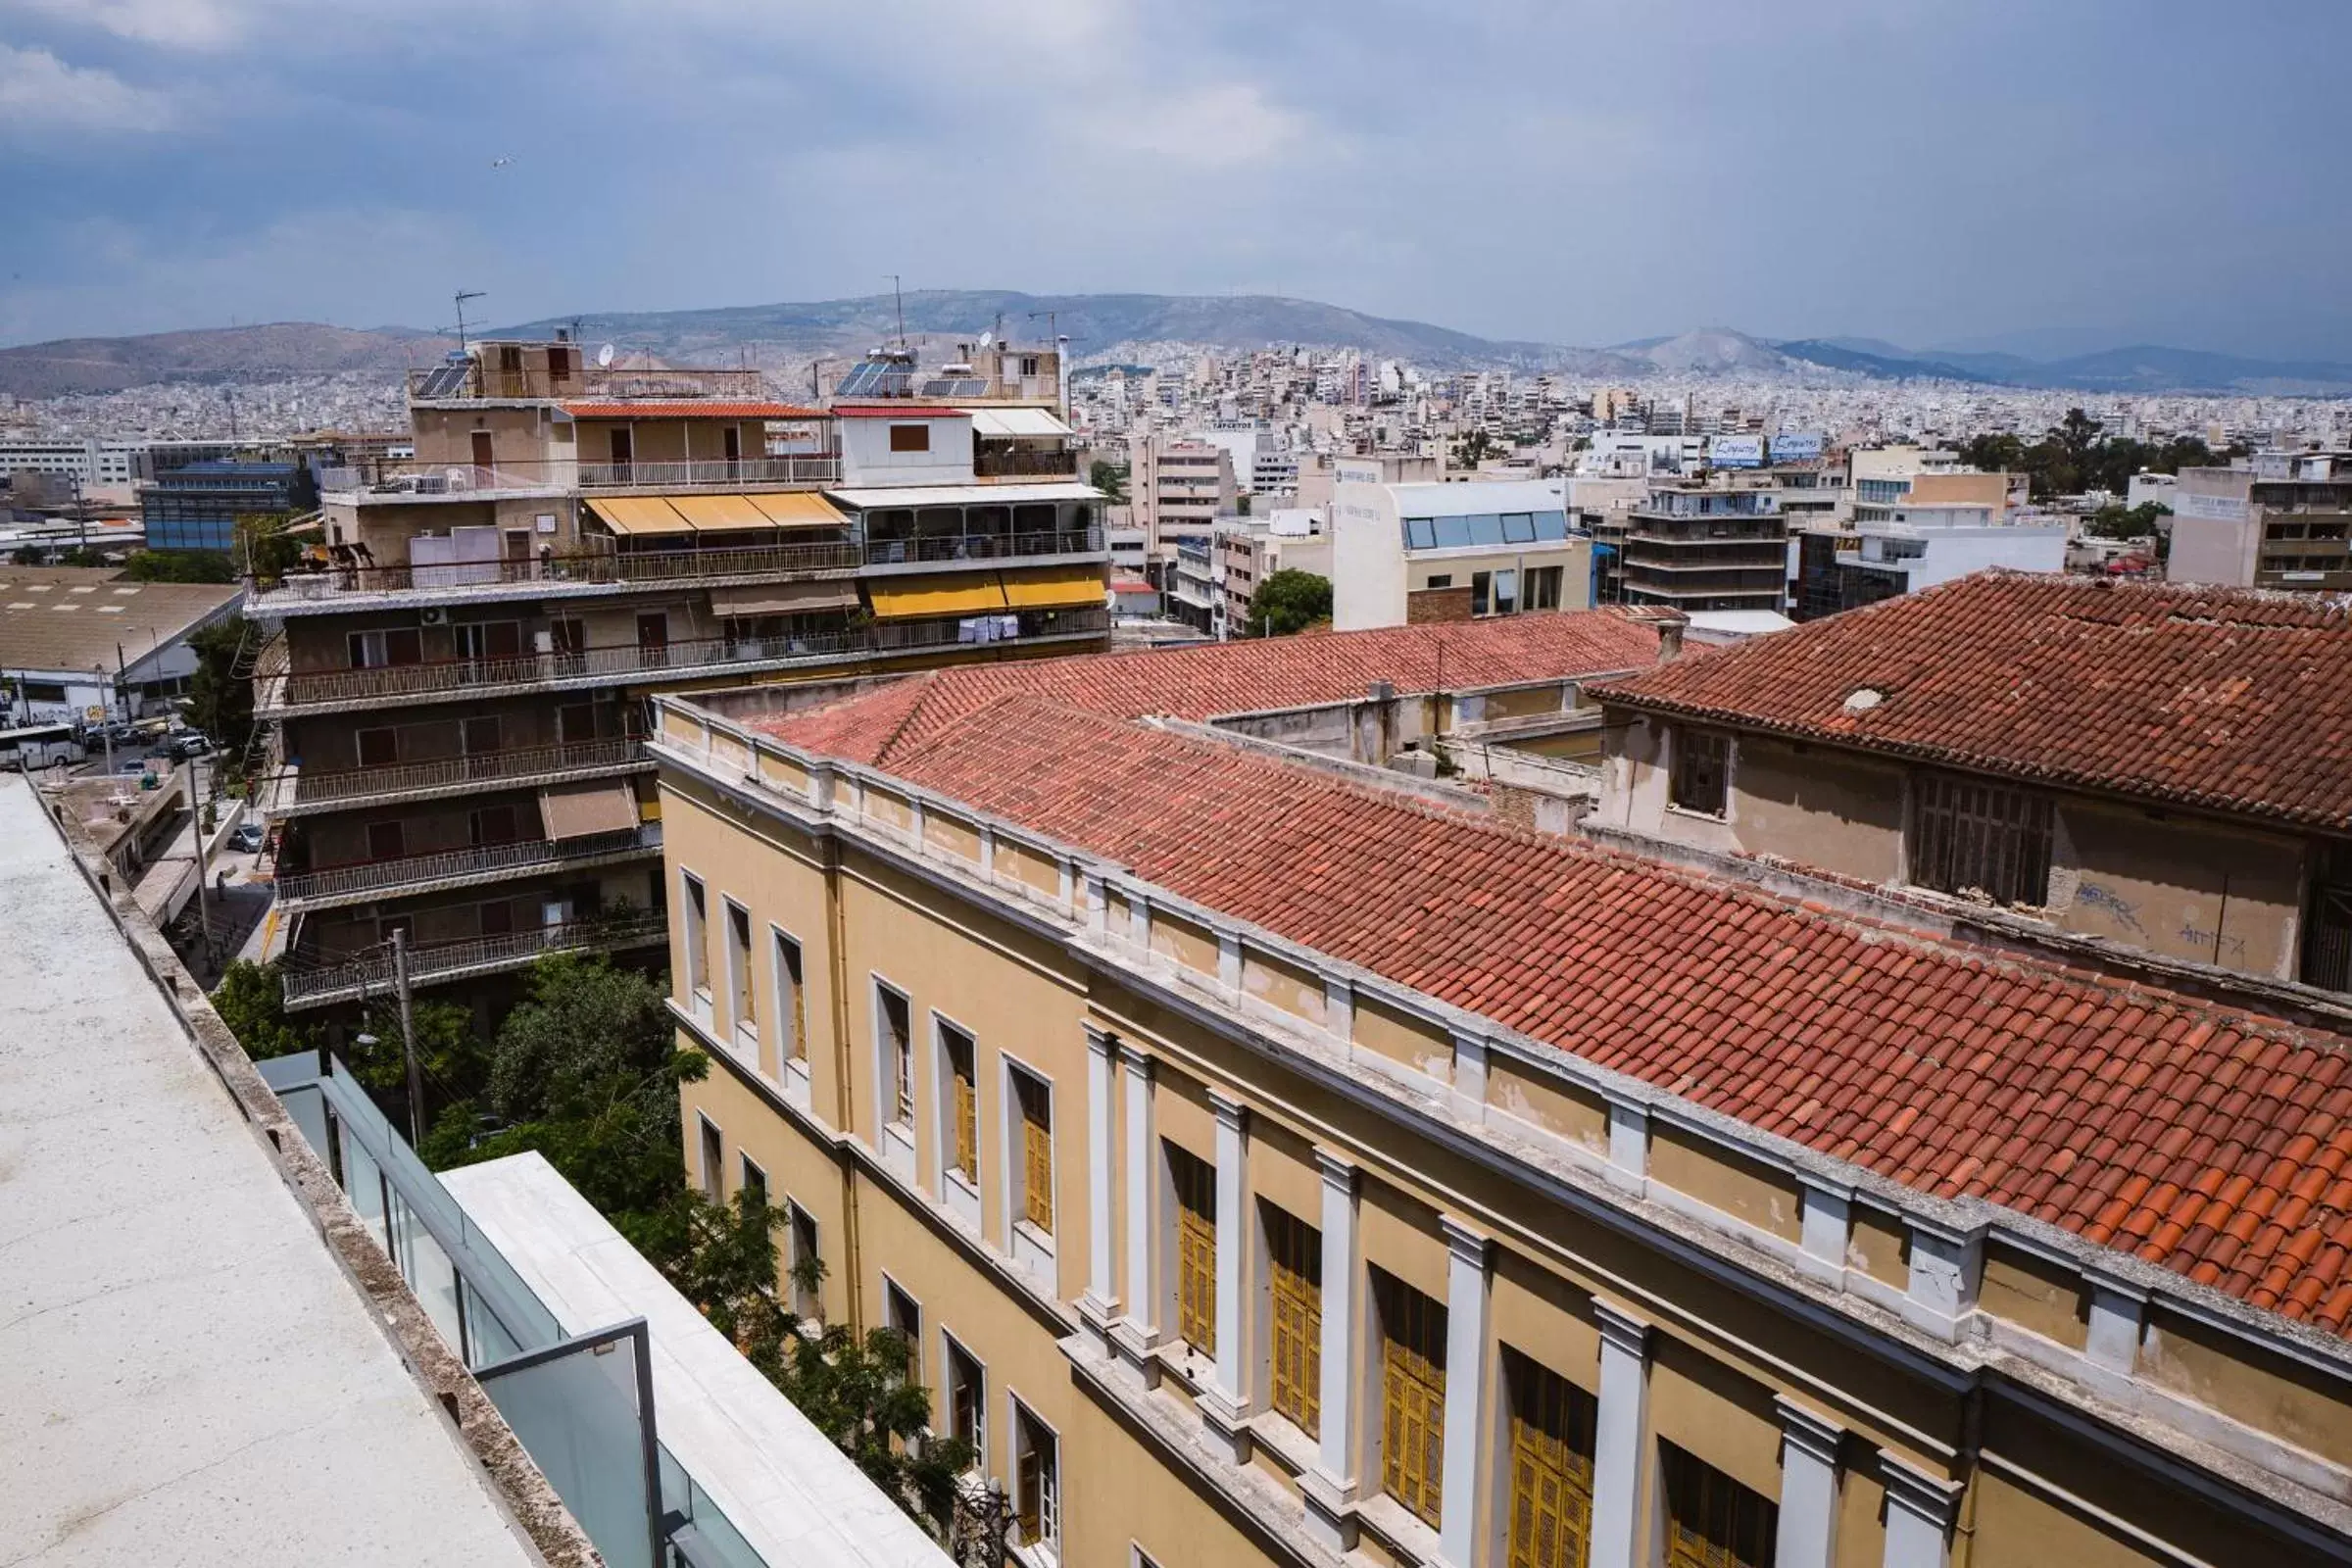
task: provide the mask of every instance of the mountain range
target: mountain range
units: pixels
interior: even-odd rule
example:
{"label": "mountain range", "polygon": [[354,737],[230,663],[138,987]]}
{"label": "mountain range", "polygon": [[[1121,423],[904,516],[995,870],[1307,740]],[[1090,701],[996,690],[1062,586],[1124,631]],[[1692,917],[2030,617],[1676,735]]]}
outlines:
{"label": "mountain range", "polygon": [[[536,320],[482,334],[541,337],[576,324],[583,339],[679,364],[751,364],[797,377],[817,358],[847,358],[904,333],[939,353],[989,330],[1026,340],[1065,335],[1077,360],[1152,361],[1153,346],[1200,345],[1239,350],[1278,343],[1347,347],[1434,368],[1504,368],[1560,372],[1584,378],[1637,378],[1664,373],[1886,380],[1929,378],[1994,386],[2127,393],[2186,392],[2282,395],[2352,394],[2352,365],[2314,361],[2274,361],[2147,344],[2046,360],[1984,350],[1913,350],[1876,338],[1833,337],[1776,340],[1717,327],[1593,349],[1482,337],[1430,323],[1378,317],[1313,301],[1260,295],[1182,296],[1148,294],[1032,295],[1008,291],[923,290],[905,295]],[[309,323],[276,323],[122,337],[87,337],[0,349],[0,394],[38,398],[175,382],[228,384],[343,372],[391,375],[436,359],[455,344],[438,334],[397,326],[361,330]]]}

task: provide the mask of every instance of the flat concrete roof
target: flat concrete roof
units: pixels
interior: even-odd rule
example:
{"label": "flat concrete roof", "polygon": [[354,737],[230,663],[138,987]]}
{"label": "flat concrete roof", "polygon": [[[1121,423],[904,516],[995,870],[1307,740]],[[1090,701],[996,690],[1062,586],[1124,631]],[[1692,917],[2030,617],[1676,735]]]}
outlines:
{"label": "flat concrete roof", "polygon": [[401,1359],[387,1334],[77,869],[31,791],[17,777],[0,779],[0,1501],[10,1564],[345,1565],[532,1564],[542,1561],[492,1494],[486,1473]]}
{"label": "flat concrete roof", "polygon": [[556,1318],[566,1335],[580,1335],[640,1315],[647,1320],[658,1437],[770,1568],[952,1568],[952,1559],[762,1375],[538,1153],[528,1152],[442,1172],[443,1187]]}

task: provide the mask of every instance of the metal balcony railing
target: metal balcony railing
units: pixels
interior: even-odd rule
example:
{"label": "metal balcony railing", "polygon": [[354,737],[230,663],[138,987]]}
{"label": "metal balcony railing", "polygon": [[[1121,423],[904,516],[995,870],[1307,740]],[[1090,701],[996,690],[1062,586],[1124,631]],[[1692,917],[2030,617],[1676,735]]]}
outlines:
{"label": "metal balcony railing", "polygon": [[659,852],[661,841],[658,823],[559,841],[534,840],[439,852],[433,854],[353,863],[280,875],[276,881],[279,899],[289,904],[418,890],[440,883],[643,852]]}
{"label": "metal balcony railing", "polygon": [[[950,645],[966,640],[958,619],[882,623],[837,631],[768,638],[694,639],[654,646],[629,645],[507,658],[295,673],[263,681],[257,693],[257,707],[265,710],[456,694],[483,694],[556,684],[682,674],[733,664],[796,661],[828,661],[856,655]],[[1072,635],[1108,629],[1105,610],[1021,612],[1014,640]]]}
{"label": "metal balcony railing", "polygon": [[253,603],[260,609],[294,601],[313,602],[354,594],[405,593],[525,584],[663,584],[740,578],[777,578],[853,571],[864,562],[857,542],[835,541],[741,548],[614,552],[425,565],[329,566],[289,575],[270,586],[256,585]]}
{"label": "metal balcony railing", "polygon": [[770,396],[761,372],[756,369],[695,368],[635,368],[579,364],[576,352],[565,375],[554,376],[542,362],[505,368],[476,361],[462,377],[444,377],[445,366],[415,369],[408,372],[408,393],[412,399],[429,395],[431,401],[467,401],[479,399],[559,399],[612,400],[648,397],[664,401],[703,397],[760,401]]}
{"label": "metal balcony railing", "polygon": [[577,485],[584,490],[644,489],[687,489],[701,487],[768,484],[814,485],[838,483],[840,475],[840,459],[837,453],[671,462],[635,462],[624,464],[576,464]]}
{"label": "metal balcony railing", "polygon": [[334,804],[474,784],[508,783],[575,771],[621,766],[649,760],[643,737],[623,736],[590,741],[503,750],[419,762],[329,771],[300,770],[294,773],[288,808]]}
{"label": "metal balcony railing", "polygon": [[866,563],[874,564],[958,561],[1004,560],[1022,557],[1098,553],[1104,549],[1102,529],[1099,528],[1013,534],[981,534],[897,539],[868,539],[863,550]]}
{"label": "metal balcony railing", "polygon": [[[427,984],[454,977],[518,966],[550,954],[579,951],[607,951],[651,944],[666,938],[666,920],[659,911],[639,911],[600,918],[595,917],[530,930],[413,948],[407,957],[412,984]],[[284,1002],[290,1008],[388,991],[395,979],[388,948],[341,961],[304,965],[299,957],[290,961],[282,977]]]}

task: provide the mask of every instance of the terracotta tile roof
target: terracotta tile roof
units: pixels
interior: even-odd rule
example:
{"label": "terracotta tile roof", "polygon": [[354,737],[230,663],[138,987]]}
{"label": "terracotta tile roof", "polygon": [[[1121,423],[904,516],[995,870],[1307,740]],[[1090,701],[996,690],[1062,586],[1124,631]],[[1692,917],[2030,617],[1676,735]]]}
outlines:
{"label": "terracotta tile roof", "polygon": [[961,666],[929,672],[846,703],[758,722],[779,738],[871,764],[886,764],[899,745],[917,741],[978,706],[1018,691],[1044,696],[1069,706],[1125,719],[1153,714],[1200,720],[1234,712],[1307,706],[1362,697],[1380,679],[1407,694],[1624,671],[1650,665],[1657,655],[1656,621],[1651,617],[1599,611],[1519,615],[1475,622],[1188,646],[1173,649]]}
{"label": "terracotta tile roof", "polygon": [[[2352,610],[2339,598],[1989,571],[1595,688],[1611,701],[2028,778],[2344,830],[2352,829]],[[1864,688],[1882,695],[1875,707],[1849,709],[1848,698]]]}
{"label": "terracotta tile roof", "polygon": [[1027,693],[1011,693],[962,711],[893,749],[892,773],[1118,861],[1164,888],[1748,1123],[1938,1197],[1983,1197],[2292,1318],[2345,1333],[2352,1302],[2352,1041],[2142,986],[2128,987],[2042,961],[1987,957],[1583,843],[1550,837]]}
{"label": "terracotta tile roof", "polygon": [[617,401],[568,401],[564,404],[566,414],[583,418],[657,418],[689,417],[739,419],[819,419],[827,416],[824,411],[768,401],[726,401],[707,399],[639,400]]}

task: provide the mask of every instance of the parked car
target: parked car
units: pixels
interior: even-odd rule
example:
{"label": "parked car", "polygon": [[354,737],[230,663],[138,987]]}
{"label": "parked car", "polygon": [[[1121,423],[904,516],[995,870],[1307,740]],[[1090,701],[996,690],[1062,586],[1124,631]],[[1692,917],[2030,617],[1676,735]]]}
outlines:
{"label": "parked car", "polygon": [[213,749],[212,742],[200,731],[187,730],[174,733],[167,738],[164,748],[166,755],[184,760],[197,758],[210,754]]}
{"label": "parked car", "polygon": [[230,848],[245,853],[257,853],[262,849],[267,833],[265,825],[257,820],[248,819],[240,823],[231,836],[229,843]]}

